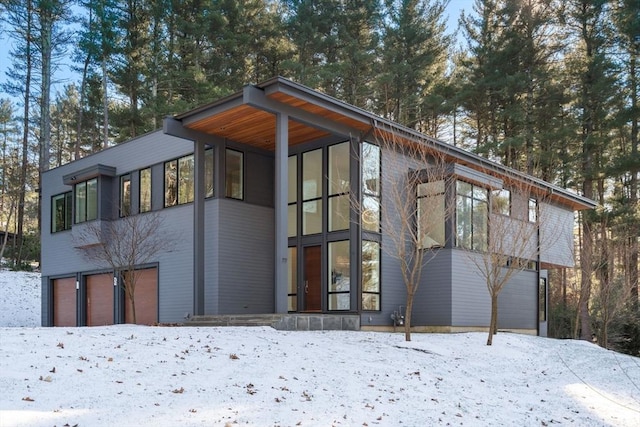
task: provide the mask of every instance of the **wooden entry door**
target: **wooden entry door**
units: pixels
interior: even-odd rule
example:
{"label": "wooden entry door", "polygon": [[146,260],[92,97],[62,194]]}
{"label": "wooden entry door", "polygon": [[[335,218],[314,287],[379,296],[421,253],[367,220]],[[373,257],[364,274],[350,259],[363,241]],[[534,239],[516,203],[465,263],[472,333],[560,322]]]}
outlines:
{"label": "wooden entry door", "polygon": [[322,291],[321,280],[321,263],[322,255],[321,246],[309,246],[304,248],[304,311],[322,311],[321,300]]}

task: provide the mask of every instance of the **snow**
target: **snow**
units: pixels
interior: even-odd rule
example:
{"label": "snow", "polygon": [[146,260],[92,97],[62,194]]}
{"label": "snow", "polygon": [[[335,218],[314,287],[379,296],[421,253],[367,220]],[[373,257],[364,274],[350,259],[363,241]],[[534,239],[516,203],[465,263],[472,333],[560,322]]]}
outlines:
{"label": "snow", "polygon": [[0,271],[0,426],[156,426],[375,426],[417,426],[440,425],[475,426],[640,426],[640,359],[596,347],[591,343],[500,333],[487,348],[485,333],[441,334],[413,334],[413,340],[405,343],[403,334],[364,332],[282,332],[267,328],[150,327],[127,325],[86,328],[38,328],[39,303],[38,275]]}

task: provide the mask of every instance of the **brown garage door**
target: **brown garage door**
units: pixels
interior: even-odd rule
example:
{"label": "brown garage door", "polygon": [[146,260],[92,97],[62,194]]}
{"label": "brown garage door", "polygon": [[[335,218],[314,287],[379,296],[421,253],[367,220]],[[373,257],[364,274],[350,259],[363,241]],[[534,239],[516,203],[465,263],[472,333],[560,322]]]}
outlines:
{"label": "brown garage door", "polygon": [[112,274],[99,274],[86,276],[86,287],[87,299],[86,303],[87,317],[87,326],[97,326],[110,325],[114,323],[114,318],[113,314],[114,306],[114,293],[113,278]]}
{"label": "brown garage door", "polygon": [[[149,325],[157,323],[158,298],[157,275],[157,268],[138,270],[136,272],[134,299],[135,305],[136,319],[135,323],[140,324]],[[134,323],[133,314],[133,306],[130,298],[128,292],[125,292],[126,309],[125,314],[125,323]]]}
{"label": "brown garage door", "polygon": [[74,276],[70,278],[54,279],[53,282],[53,326],[76,326],[76,280]]}

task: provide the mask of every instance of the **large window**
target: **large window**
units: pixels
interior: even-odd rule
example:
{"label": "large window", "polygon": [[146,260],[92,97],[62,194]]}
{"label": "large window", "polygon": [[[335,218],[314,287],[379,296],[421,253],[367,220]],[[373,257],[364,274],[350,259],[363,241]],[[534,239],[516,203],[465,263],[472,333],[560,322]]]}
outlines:
{"label": "large window", "polygon": [[57,232],[71,229],[72,223],[72,207],[73,199],[72,192],[70,191],[52,197],[51,212],[51,232]]}
{"label": "large window", "polygon": [[350,197],[349,193],[350,187],[349,165],[350,159],[350,142],[346,142],[330,146],[328,150],[329,160],[328,171],[329,186],[328,202],[329,214],[328,223],[329,231],[335,231],[344,230],[349,228]]}
{"label": "large window", "polygon": [[127,174],[120,177],[120,200],[119,213],[120,217],[129,216],[131,213],[131,174]]}
{"label": "large window", "polygon": [[417,186],[417,197],[418,219],[417,217],[418,235],[421,249],[437,247],[443,247],[445,244],[445,183],[443,179],[439,181],[422,183]]}
{"label": "large window", "polygon": [[165,201],[164,206],[167,207],[192,202],[194,198],[194,156],[191,154],[177,159],[165,162],[164,167],[165,197]]}
{"label": "large window", "polygon": [[98,191],[97,186],[98,181],[97,177],[92,179],[75,185],[75,223],[81,223],[83,222],[97,219],[98,205]]}
{"label": "large window", "polygon": [[243,189],[243,153],[235,150],[227,149],[226,152],[225,162],[226,172],[226,197],[242,200],[244,198]]}
{"label": "large window", "polygon": [[372,241],[362,241],[362,248],[362,309],[365,310],[380,310],[380,244]]}
{"label": "large window", "polygon": [[456,181],[456,245],[463,248],[480,251],[484,251],[487,249],[488,239],[487,225],[488,219],[488,190],[462,181]]}
{"label": "large window", "polygon": [[350,310],[350,270],[349,241],[340,241],[338,242],[330,242],[328,245],[328,265],[330,281],[328,292],[328,310]]}
{"label": "large window", "polygon": [[362,146],[362,229],[379,233],[380,227],[380,148],[373,144],[365,142]]}
{"label": "large window", "polygon": [[212,148],[210,148],[205,150],[205,172],[204,176],[205,182],[205,197],[209,198],[214,196],[214,184],[215,180],[214,169],[214,152]]}
{"label": "large window", "polygon": [[497,214],[506,215],[506,216],[510,215],[511,209],[511,194],[510,190],[504,189],[494,190],[491,194],[491,201],[492,213]]}
{"label": "large window", "polygon": [[304,153],[302,157],[302,223],[302,235],[322,233],[322,217],[323,207],[322,198],[323,192],[322,149],[316,150]]}
{"label": "large window", "polygon": [[189,155],[178,159],[178,204],[184,204],[193,202],[194,198],[194,155]]}
{"label": "large window", "polygon": [[141,169],[139,175],[140,180],[139,191],[139,204],[140,202],[139,211],[142,213],[150,211],[152,210],[151,197],[152,191],[151,168]]}
{"label": "large window", "polygon": [[528,218],[529,222],[537,222],[538,218],[538,207],[537,200],[534,198],[530,198],[528,201]]}
{"label": "large window", "polygon": [[297,234],[297,156],[290,156],[288,159],[288,237],[295,237]]}

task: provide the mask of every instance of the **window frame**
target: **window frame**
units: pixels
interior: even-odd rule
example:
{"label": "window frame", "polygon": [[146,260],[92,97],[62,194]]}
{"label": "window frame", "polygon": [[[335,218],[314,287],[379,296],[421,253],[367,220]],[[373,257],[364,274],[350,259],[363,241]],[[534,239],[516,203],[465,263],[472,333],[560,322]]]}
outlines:
{"label": "window frame", "polygon": [[[244,200],[245,193],[244,190],[245,177],[244,176],[244,152],[231,148],[226,147],[225,150],[225,197],[228,198],[238,200]],[[235,193],[235,189],[230,186],[231,179],[229,154],[239,155],[239,168],[240,170],[238,176],[240,182],[238,187],[239,191],[239,198]]]}
{"label": "window frame", "polygon": [[[417,213],[416,223],[419,246],[419,249],[431,249],[444,248],[446,244],[446,205],[447,179],[440,179],[436,181],[424,182],[416,184],[416,215]],[[441,216],[437,223],[430,224],[426,226],[422,226],[422,203],[429,203],[429,201],[434,202],[433,206],[441,208],[441,212],[438,212]],[[441,231],[442,242],[437,242],[433,239],[435,243],[428,246],[424,244],[425,232],[435,230],[437,227],[439,235]],[[436,184],[441,185],[441,188],[434,192],[426,191],[428,193],[421,195],[420,187],[424,185],[434,185]],[[429,204],[423,211],[433,213],[434,209],[429,209]],[[435,237],[436,232],[426,234]]]}
{"label": "window frame", "polygon": [[536,198],[530,197],[528,200],[528,221],[531,223],[537,223],[539,214],[538,209],[538,201]]}
{"label": "window frame", "polygon": [[[454,181],[455,189],[455,222],[454,226],[455,234],[455,246],[462,249],[482,252],[488,250],[489,228],[489,189],[460,179]],[[469,235],[469,240],[470,246],[461,244],[459,225],[460,214],[459,209],[461,205],[460,200],[463,199],[465,205],[470,202]],[[476,217],[479,206],[485,206],[484,223],[484,238],[481,247],[477,244],[476,227],[477,222]],[[461,193],[459,184],[465,184],[469,186],[468,194]],[[480,192],[484,194],[484,198],[477,197]]]}
{"label": "window frame", "polygon": [[[361,151],[362,151],[360,173],[361,185],[361,204],[362,208],[360,213],[362,230],[368,232],[381,233],[381,205],[382,183],[382,150],[379,145],[366,141],[364,141]],[[368,160],[372,156],[365,156],[366,147],[370,147],[375,150],[377,157],[377,163],[373,168],[374,172],[377,172],[376,184],[374,191],[369,188],[366,178],[366,168],[369,163]],[[368,206],[376,207],[373,209],[369,209]]]}
{"label": "window frame", "polygon": [[[132,182],[130,173],[120,176],[119,183],[119,217],[124,217],[132,215],[132,199],[131,184]],[[127,193],[128,197],[124,194]]]}
{"label": "window frame", "polygon": [[[381,298],[382,292],[381,279],[382,255],[380,242],[366,239],[362,239],[361,244],[361,264],[360,268],[361,284],[361,299],[360,303],[363,311],[373,312],[377,312],[381,311],[382,303]],[[377,246],[377,291],[365,291],[365,274],[364,269],[365,265],[364,256],[366,244],[372,244]],[[364,300],[366,295],[371,295],[376,296],[377,308],[365,308]]]}
{"label": "window frame", "polygon": [[[79,224],[98,219],[99,214],[98,211],[98,199],[99,201],[98,192],[98,177],[95,177],[75,184],[73,192],[74,200],[74,223]],[[84,189],[84,203],[82,207],[80,205],[79,193],[81,189]],[[95,191],[91,191],[92,195],[90,193],[90,188],[95,188]],[[95,206],[89,206],[91,204],[95,204]],[[95,209],[90,209],[92,207]]]}
{"label": "window frame", "polygon": [[[73,206],[73,190],[57,194],[51,197],[51,233],[56,233],[72,229],[74,217]],[[62,228],[56,228],[57,220],[56,199],[62,199]]]}
{"label": "window frame", "polygon": [[[152,167],[149,167],[138,170],[139,180],[138,197],[139,209],[139,213],[144,213],[152,211],[153,207],[152,203],[153,197],[152,186],[153,188],[152,179]],[[143,174],[147,175],[145,174],[148,170],[148,200],[144,195],[146,189],[144,184],[146,180],[146,178],[143,179]]]}
{"label": "window frame", "polygon": [[[351,311],[351,292],[353,287],[351,281],[351,261],[350,240],[327,241],[327,276],[328,280],[327,289],[327,311],[331,312],[340,311]],[[332,257],[332,245],[337,245],[339,244],[346,244],[347,249],[346,253],[349,259],[349,264],[346,270],[348,275],[348,290],[342,290],[332,289],[332,285],[337,288],[338,284],[338,278],[343,275],[337,276],[337,270],[334,265],[334,260]],[[339,297],[347,295],[347,308],[340,308],[340,302],[344,301]],[[336,295],[336,301],[337,307],[331,307],[331,297]]]}
{"label": "window frame", "polygon": [[[495,214],[507,216],[512,216],[512,194],[510,190],[505,188],[494,190],[490,192],[491,202],[491,214]],[[501,205],[496,202],[502,199],[502,200],[506,199],[506,213],[504,209],[498,209]],[[507,197],[504,196],[506,192]]]}

